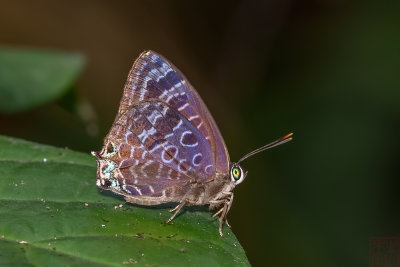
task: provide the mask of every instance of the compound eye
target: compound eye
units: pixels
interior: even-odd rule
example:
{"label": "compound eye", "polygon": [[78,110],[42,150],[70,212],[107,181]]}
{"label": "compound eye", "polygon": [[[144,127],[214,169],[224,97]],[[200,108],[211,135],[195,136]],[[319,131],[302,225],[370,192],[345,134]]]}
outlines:
{"label": "compound eye", "polygon": [[231,172],[232,174],[232,176],[235,181],[239,180],[241,176],[241,172],[240,168],[237,167],[233,167]]}
{"label": "compound eye", "polygon": [[231,181],[235,183],[235,185],[237,185],[241,183],[244,179],[247,173],[248,172],[244,173],[243,169],[237,164],[234,164],[231,168]]}

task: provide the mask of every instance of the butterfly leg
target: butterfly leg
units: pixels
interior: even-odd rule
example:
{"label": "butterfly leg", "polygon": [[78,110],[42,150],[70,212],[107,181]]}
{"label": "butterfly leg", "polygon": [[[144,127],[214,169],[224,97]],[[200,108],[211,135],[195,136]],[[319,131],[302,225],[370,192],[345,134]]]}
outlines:
{"label": "butterfly leg", "polygon": [[225,215],[225,222],[228,227],[231,228],[231,226],[228,222],[227,217],[227,215],[231,207],[233,202],[233,198],[234,196],[233,192],[230,192],[230,197],[229,201],[227,205],[228,205]]}
{"label": "butterfly leg", "polygon": [[169,212],[174,212],[174,213],[169,219],[164,222],[167,223],[168,223],[172,221],[183,207],[187,204],[187,200],[183,200],[182,202],[178,204],[175,208],[170,210]]}
{"label": "butterfly leg", "polygon": [[225,224],[230,228],[232,228],[227,219],[226,217],[225,219]]}
{"label": "butterfly leg", "polygon": [[[209,201],[209,208],[210,210],[214,210],[215,208],[220,206],[221,204],[225,203],[225,200],[224,199],[220,200],[222,199],[218,200],[213,200]],[[218,214],[214,214],[213,217],[214,217]]]}
{"label": "butterfly leg", "polygon": [[170,210],[170,212],[174,212],[174,214],[164,223],[168,223],[172,221],[183,207],[186,205],[192,205],[196,203],[196,199],[198,199],[200,195],[204,192],[204,188],[195,184],[185,195],[182,199],[183,199],[176,207]]}
{"label": "butterfly leg", "polygon": [[225,215],[225,219],[227,222],[227,218],[226,218],[229,211],[232,205],[234,196],[233,192],[228,192],[230,193],[229,196],[230,196],[229,198],[229,202],[226,204],[228,205]]}
{"label": "butterfly leg", "polygon": [[222,227],[226,213],[227,209],[227,204],[225,204],[222,209],[221,216],[220,214],[219,221],[219,233],[222,238],[224,236],[222,232]]}
{"label": "butterfly leg", "polygon": [[229,195],[229,200],[225,199],[215,200],[210,201],[210,204],[217,206],[223,203],[225,205],[215,213],[212,217],[216,217],[216,216],[224,211],[225,207],[226,206],[227,206],[226,210],[224,214],[225,214],[224,218],[226,221],[226,216],[229,211],[231,206],[233,202],[233,193],[231,192],[224,192],[228,197]]}
{"label": "butterfly leg", "polygon": [[223,237],[222,228],[223,223],[225,220],[225,222],[229,228],[231,228],[230,224],[228,222],[226,217],[228,213],[233,202],[233,193],[231,192],[224,192],[225,195],[227,195],[227,198],[220,201],[222,202],[219,203],[224,203],[223,207],[215,213],[212,217],[214,217],[220,214],[219,221],[219,233],[221,237]]}
{"label": "butterfly leg", "polygon": [[177,209],[181,209],[183,206],[180,205],[183,203],[178,204],[175,208],[169,210],[169,212],[173,212],[177,210]]}

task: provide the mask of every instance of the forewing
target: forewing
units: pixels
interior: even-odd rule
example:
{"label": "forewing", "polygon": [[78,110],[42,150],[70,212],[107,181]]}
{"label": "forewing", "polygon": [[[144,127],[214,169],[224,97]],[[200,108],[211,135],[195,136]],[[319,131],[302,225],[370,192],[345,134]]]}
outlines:
{"label": "forewing", "polygon": [[[127,82],[125,86],[118,117],[127,112],[130,106],[146,101],[157,100],[166,105],[185,118],[190,125],[185,124],[185,127],[194,132],[192,128],[196,128],[205,141],[202,146],[208,145],[212,153],[210,158],[215,172],[227,173],[229,166],[229,156],[223,139],[218,128],[206,106],[194,88],[178,69],[162,56],[152,51],[148,51],[141,54],[134,64],[128,76]],[[206,173],[197,173],[195,177],[199,177],[203,179],[207,179],[214,176]]]}

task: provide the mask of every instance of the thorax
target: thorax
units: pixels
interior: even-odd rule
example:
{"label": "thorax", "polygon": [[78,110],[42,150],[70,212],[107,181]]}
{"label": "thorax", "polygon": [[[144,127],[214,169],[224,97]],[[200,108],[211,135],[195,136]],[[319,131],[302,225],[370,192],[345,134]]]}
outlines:
{"label": "thorax", "polygon": [[231,177],[220,174],[222,175],[217,175],[214,179],[207,182],[203,183],[203,187],[204,189],[203,193],[198,200],[198,205],[202,205],[207,204],[211,201],[222,199],[226,198],[227,196],[226,192],[231,192],[234,188],[235,186],[233,182],[231,182],[230,178]]}

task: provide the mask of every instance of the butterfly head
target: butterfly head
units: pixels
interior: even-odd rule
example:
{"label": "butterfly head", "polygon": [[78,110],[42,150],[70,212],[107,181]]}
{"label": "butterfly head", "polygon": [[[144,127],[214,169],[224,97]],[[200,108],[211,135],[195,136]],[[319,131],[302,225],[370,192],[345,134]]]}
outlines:
{"label": "butterfly head", "polygon": [[235,186],[239,184],[244,180],[247,175],[247,171],[244,171],[241,166],[237,163],[232,163],[230,169],[230,175],[231,181],[235,183]]}

